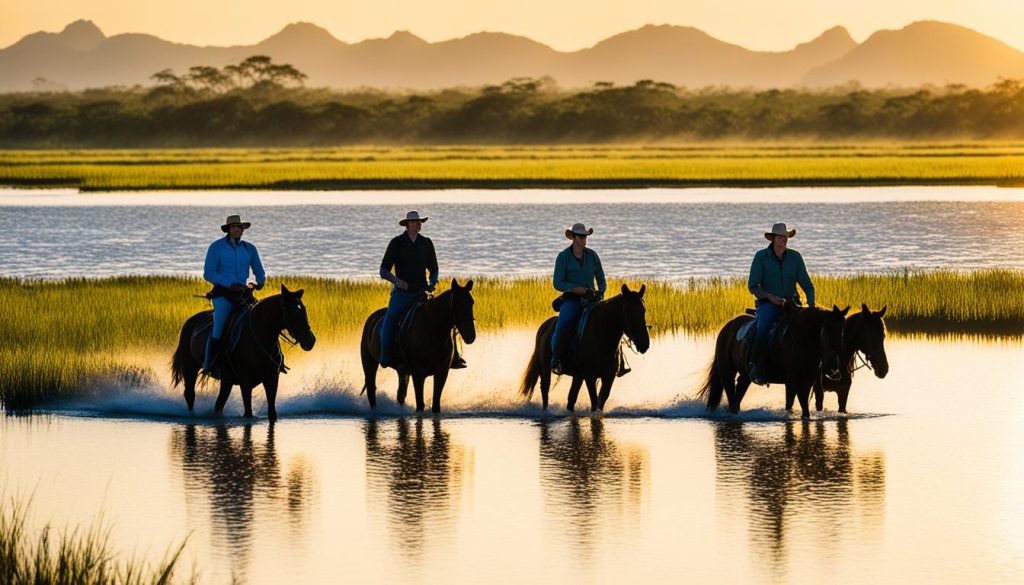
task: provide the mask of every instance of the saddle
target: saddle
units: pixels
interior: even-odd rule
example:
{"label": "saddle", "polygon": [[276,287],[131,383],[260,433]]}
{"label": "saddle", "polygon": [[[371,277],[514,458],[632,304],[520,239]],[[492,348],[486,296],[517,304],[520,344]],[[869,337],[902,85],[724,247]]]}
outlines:
{"label": "saddle", "polygon": [[398,363],[402,366],[394,368],[399,371],[408,371],[408,362],[402,348],[401,340],[404,335],[409,332],[419,309],[432,297],[427,293],[423,293],[417,297],[416,301],[411,304],[403,310],[399,317],[397,328],[398,335],[395,336],[394,340],[393,355],[398,356]]}
{"label": "saddle", "polygon": [[[789,329],[789,323],[785,316],[781,316],[773,325],[769,333],[769,349],[776,349],[781,345],[782,341]],[[752,344],[757,322],[756,315],[756,311],[747,308],[746,314],[756,317],[749,322],[741,325],[736,334],[736,341],[742,343],[749,348]]]}
{"label": "saddle", "polygon": [[[245,304],[241,305],[235,305],[225,327],[224,336],[228,343],[222,345],[218,355],[222,354],[226,351],[230,352],[235,350],[245,329],[244,325],[254,305],[252,304]],[[212,329],[213,321],[213,315],[212,312],[193,330],[192,339],[196,338],[207,330]]]}
{"label": "saddle", "polygon": [[584,300],[582,308],[575,322],[565,334],[567,336],[563,348],[561,361],[563,374],[572,375],[576,372],[578,349],[583,337],[590,316],[594,308],[598,305],[598,301],[594,300]]}

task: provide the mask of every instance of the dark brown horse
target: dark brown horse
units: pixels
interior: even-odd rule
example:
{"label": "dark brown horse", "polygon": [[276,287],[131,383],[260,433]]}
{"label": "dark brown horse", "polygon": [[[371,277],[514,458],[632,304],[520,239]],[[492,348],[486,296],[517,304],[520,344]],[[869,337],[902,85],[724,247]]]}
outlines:
{"label": "dark brown horse", "polygon": [[[788,303],[782,318],[788,320],[789,328],[779,347],[770,350],[766,364],[767,382],[785,384],[788,404],[792,396],[799,397],[804,419],[809,417],[808,399],[813,382],[822,374],[838,379],[840,366],[839,356],[842,346],[845,317],[850,307],[841,310],[834,305],[831,311],[815,308],[801,308]],[[717,337],[715,355],[709,366],[705,381],[698,392],[698,397],[706,399],[708,410],[714,411],[720,403],[724,390],[732,415],[739,412],[740,404],[751,382],[748,372],[748,350],[746,342],[737,341],[736,336],[740,327],[754,319],[749,315],[740,315],[726,324]]]}
{"label": "dark brown horse", "polygon": [[[885,378],[889,369],[884,343],[886,333],[883,318],[887,307],[883,307],[880,311],[872,312],[866,304],[862,304],[861,312],[848,316],[845,323],[843,351],[840,356],[842,366],[839,379],[833,380],[823,377],[816,379],[813,389],[817,411],[822,411],[825,391],[837,392],[839,412],[846,413],[847,401],[854,371],[859,368],[855,363],[858,352],[864,355],[864,363],[879,378]],[[787,404],[787,410],[793,406],[791,398]]]}
{"label": "dark brown horse", "polygon": [[[244,327],[237,345],[231,352],[227,347],[229,341],[226,334],[220,362],[222,373],[219,392],[214,411],[220,415],[234,385],[240,385],[245,417],[252,417],[251,401],[253,388],[262,384],[266,395],[269,421],[277,421],[276,396],[280,375],[283,365],[283,356],[278,339],[286,330],[305,351],[311,351],[316,340],[309,324],[305,307],[302,302],[303,290],[292,292],[282,285],[280,294],[261,299],[245,317],[235,323],[234,328]],[[204,311],[194,315],[187,320],[181,330],[178,346],[172,358],[171,369],[173,386],[184,383],[184,395],[190,414],[194,406],[196,384],[203,361],[207,339],[211,330],[212,311]]]}
{"label": "dark brown horse", "polygon": [[[413,381],[416,400],[416,411],[421,412],[425,409],[424,394],[424,384],[427,377],[434,376],[432,412],[437,413],[441,412],[441,397],[448,375],[454,352],[454,331],[458,332],[467,344],[472,344],[476,336],[473,312],[472,279],[463,287],[453,278],[450,289],[428,300],[416,312],[408,332],[400,335],[398,355],[405,364],[398,370],[399,384],[397,394],[398,404],[404,404],[407,393],[409,378]],[[361,357],[365,381],[364,387],[371,409],[376,407],[376,375],[379,364],[380,342],[380,323],[386,311],[383,307],[371,314],[364,325],[361,342]]]}
{"label": "dark brown horse", "polygon": [[[621,340],[624,335],[633,342],[640,353],[645,353],[650,344],[645,305],[643,301],[646,286],[642,285],[638,291],[632,291],[623,283],[621,294],[599,303],[591,312],[576,351],[576,362],[568,395],[566,407],[570,412],[574,409],[581,386],[585,383],[590,397],[592,411],[603,410],[610,393],[618,369]],[[557,317],[552,317],[543,323],[536,334],[535,349],[525,370],[520,392],[522,396],[530,398],[538,381],[540,381],[543,408],[547,410],[551,380],[551,340]],[[597,380],[601,380],[600,395],[597,391]]]}

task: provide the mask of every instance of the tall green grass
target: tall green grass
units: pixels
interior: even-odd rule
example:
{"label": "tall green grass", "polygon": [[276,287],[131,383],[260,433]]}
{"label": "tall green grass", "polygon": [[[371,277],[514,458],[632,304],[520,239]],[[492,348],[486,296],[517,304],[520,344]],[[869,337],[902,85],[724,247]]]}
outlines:
{"label": "tall green grass", "polygon": [[30,510],[30,501],[0,496],[0,583],[12,585],[165,585],[178,582],[197,583],[195,575],[183,580],[175,579],[176,568],[185,544],[172,551],[161,563],[154,567],[133,559],[119,560],[112,549],[108,530],[99,523],[87,528],[66,529],[58,534],[49,524],[38,531],[31,531],[26,527]]}
{"label": "tall green grass", "polygon": [[829,144],[686,146],[434,147],[364,147],[317,149],[245,149],[50,151],[0,151],[0,184],[76,186],[84,190],[235,189],[304,189],[376,187],[413,187],[471,185],[502,187],[545,185],[569,187],[732,184],[748,185],[893,184],[1018,184],[1024,181],[1024,147],[1016,143],[982,142],[963,144]]}
{"label": "tall green grass", "polygon": [[[0,403],[7,409],[29,408],[45,401],[81,395],[98,380],[133,383],[146,380],[152,375],[138,364],[138,355],[172,355],[182,322],[193,313],[210,308],[207,301],[193,297],[209,288],[198,278],[170,277],[120,277],[116,278],[43,281],[0,279]],[[824,276],[815,278],[819,304],[888,306],[888,326],[896,333],[932,332],[1021,334],[1024,330],[1024,271],[988,270],[977,272],[906,272],[884,275]],[[647,282],[648,319],[654,335],[677,331],[700,334],[712,332],[753,303],[742,279],[694,279],[681,284]],[[388,287],[383,281],[340,280],[294,276],[270,281],[267,295],[284,282],[291,289],[304,288],[310,322],[320,342],[330,344],[355,344],[367,314],[387,303]],[[547,278],[494,279],[478,278],[474,288],[476,320],[481,334],[507,327],[535,327],[553,314],[549,304],[556,295]],[[610,294],[617,293],[622,281],[610,282]]]}

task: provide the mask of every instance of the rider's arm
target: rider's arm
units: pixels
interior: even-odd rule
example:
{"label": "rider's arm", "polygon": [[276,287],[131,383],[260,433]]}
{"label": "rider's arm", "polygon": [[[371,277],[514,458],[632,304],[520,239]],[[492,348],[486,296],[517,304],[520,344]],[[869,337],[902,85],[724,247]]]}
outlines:
{"label": "rider's arm", "polygon": [[602,300],[607,289],[607,284],[605,275],[602,264],[599,257],[596,252],[592,251],[596,267],[595,273],[595,277],[597,284],[597,297]]}
{"label": "rider's arm", "polygon": [[233,283],[228,279],[224,278],[218,271],[219,262],[218,253],[218,246],[221,240],[217,240],[209,246],[204,265],[204,279],[212,284],[222,286],[229,289]]}
{"label": "rider's arm", "polygon": [[248,247],[251,253],[250,263],[253,274],[255,278],[255,285],[257,289],[262,289],[266,280],[266,275],[264,267],[262,263],[261,258],[257,249],[254,245],[249,244]]}
{"label": "rider's arm", "polygon": [[807,303],[809,307],[815,307],[815,288],[810,278],[804,262],[802,256],[798,256],[798,260],[797,281],[807,297]]}
{"label": "rider's arm", "polygon": [[395,264],[397,253],[397,244],[395,240],[392,240],[389,244],[384,255],[380,266],[379,273],[381,278],[393,284],[397,285],[398,279],[391,271]]}
{"label": "rider's arm", "polygon": [[762,300],[770,298],[771,294],[762,288],[763,274],[763,266],[757,254],[755,254],[750,270],[748,280],[748,289],[754,296],[758,300]]}
{"label": "rider's arm", "polygon": [[556,261],[553,276],[553,287],[560,292],[567,292],[574,287],[566,278],[567,274],[567,267],[568,255],[561,253],[556,257]]}
{"label": "rider's arm", "polygon": [[436,286],[439,280],[439,269],[435,250],[433,245],[432,240],[427,239],[429,246],[429,252],[428,265],[427,267],[429,275],[429,283],[428,288],[432,291]]}

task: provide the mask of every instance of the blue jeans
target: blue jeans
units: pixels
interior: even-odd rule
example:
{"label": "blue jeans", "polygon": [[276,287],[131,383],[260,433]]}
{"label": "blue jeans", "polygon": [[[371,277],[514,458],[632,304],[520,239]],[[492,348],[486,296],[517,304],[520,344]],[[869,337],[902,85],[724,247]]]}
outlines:
{"label": "blue jeans", "polygon": [[381,341],[380,360],[381,366],[393,366],[393,349],[399,320],[405,310],[416,301],[419,295],[415,293],[408,293],[395,290],[391,294],[386,312],[381,322],[380,337]]}
{"label": "blue jeans", "polygon": [[551,339],[551,344],[553,359],[559,360],[560,356],[556,353],[559,347],[558,344],[567,329],[571,327],[576,321],[582,309],[583,305],[582,299],[578,297],[572,297],[564,300],[560,308],[554,332]]}
{"label": "blue jeans", "polygon": [[221,297],[212,299],[213,309],[213,324],[211,336],[216,339],[221,339],[234,306],[232,302],[225,298]]}
{"label": "blue jeans", "polygon": [[768,301],[758,304],[756,311],[756,326],[753,344],[751,351],[751,360],[759,367],[763,370],[765,363],[765,358],[769,341],[769,336],[772,328],[782,314],[782,309]]}

